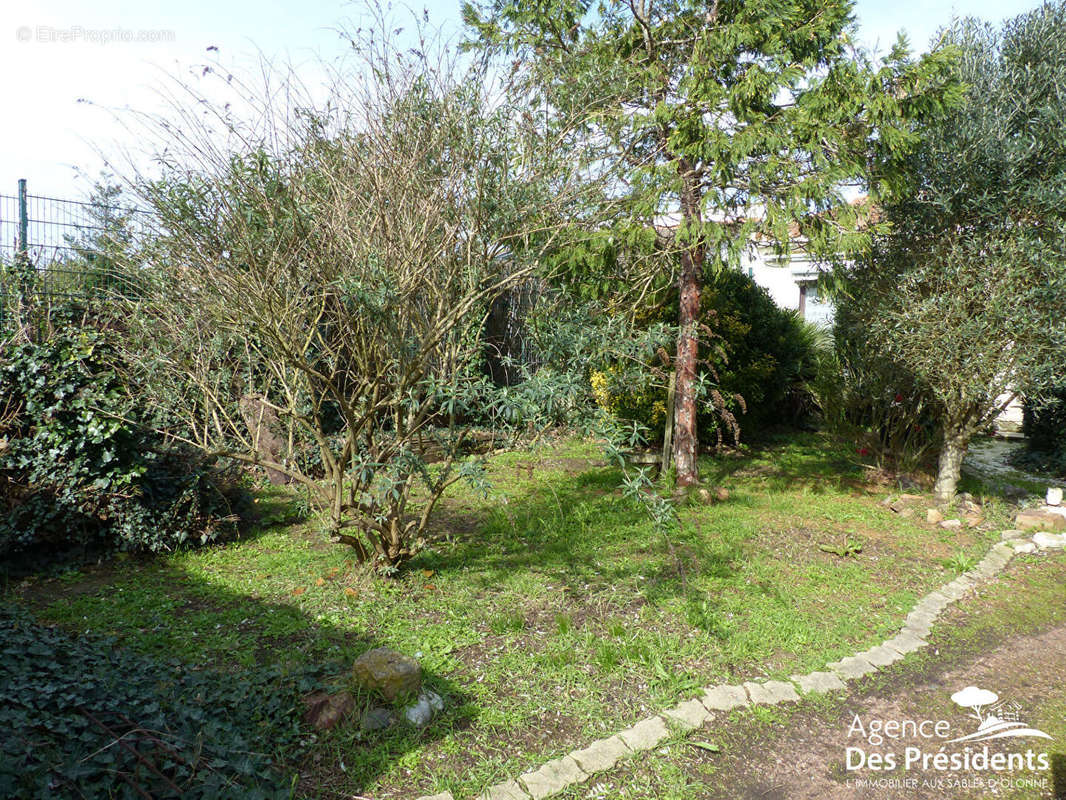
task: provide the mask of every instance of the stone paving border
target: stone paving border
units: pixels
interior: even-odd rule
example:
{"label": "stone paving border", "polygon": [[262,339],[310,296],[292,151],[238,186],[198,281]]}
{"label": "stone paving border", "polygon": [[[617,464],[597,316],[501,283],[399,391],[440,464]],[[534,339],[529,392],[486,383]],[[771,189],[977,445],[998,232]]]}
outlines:
{"label": "stone paving border", "polygon": [[[1040,531],[1030,539],[1015,538],[995,544],[981,562],[946,585],[922,598],[906,618],[900,633],[882,644],[827,665],[826,670],[791,676],[791,681],[748,681],[740,685],[719,685],[705,689],[700,697],[639,721],[627,729],[546,763],[536,770],[491,787],[478,796],[478,800],[542,800],[589,779],[593,774],[610,770],[621,760],[655,747],[675,733],[688,733],[715,719],[716,714],[755,704],[773,704],[799,701],[804,694],[843,691],[846,682],[883,669],[928,644],[925,640],[933,624],[946,608],[969,592],[979,580],[991,578],[1002,571],[1015,553],[1029,553],[1048,548],[1066,548],[1066,535]],[[418,798],[422,800],[455,800],[450,791]]]}

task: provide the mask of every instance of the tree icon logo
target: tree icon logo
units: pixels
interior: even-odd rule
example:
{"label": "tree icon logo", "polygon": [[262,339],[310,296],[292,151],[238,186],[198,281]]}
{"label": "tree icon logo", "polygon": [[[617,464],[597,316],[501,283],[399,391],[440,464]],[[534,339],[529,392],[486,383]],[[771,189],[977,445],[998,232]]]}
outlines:
{"label": "tree icon logo", "polygon": [[999,698],[996,693],[973,686],[969,686],[951,695],[951,700],[959,706],[971,709],[971,713],[983,726],[985,719],[981,712],[982,708],[995,704]]}
{"label": "tree icon logo", "polygon": [[1022,721],[1001,719],[995,712],[999,696],[994,692],[974,686],[969,686],[951,695],[951,700],[960,707],[970,709],[970,715],[978,721],[978,729],[975,733],[949,740],[949,743],[960,742],[976,742],[1004,738],[1034,737],[1052,739],[1049,735],[1037,729],[1028,727]]}

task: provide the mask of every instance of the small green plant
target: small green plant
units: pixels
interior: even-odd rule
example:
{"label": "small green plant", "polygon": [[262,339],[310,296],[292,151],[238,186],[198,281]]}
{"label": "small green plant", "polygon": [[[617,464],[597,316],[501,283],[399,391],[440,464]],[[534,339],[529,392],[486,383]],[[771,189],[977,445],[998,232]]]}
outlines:
{"label": "small green plant", "polygon": [[958,574],[961,574],[969,571],[978,563],[975,557],[968,555],[963,551],[957,551],[951,558],[942,560],[942,564],[945,568],[953,571]]}
{"label": "small green plant", "polygon": [[854,557],[860,554],[863,548],[862,540],[854,539],[848,536],[844,536],[839,544],[819,544],[818,548],[824,552],[830,553],[838,556],[842,558]]}
{"label": "small green plant", "polygon": [[516,633],[524,630],[526,624],[524,616],[520,613],[516,611],[511,611],[500,614],[494,617],[489,623],[489,627],[492,632],[497,635],[503,635],[509,633]]}
{"label": "small green plant", "polygon": [[595,663],[605,672],[609,672],[618,666],[622,660],[622,654],[618,645],[612,642],[605,641],[600,643],[596,648],[594,656]]}
{"label": "small green plant", "polygon": [[693,596],[686,605],[686,618],[689,624],[706,632],[719,639],[726,639],[730,637],[734,628],[732,620],[706,598]]}

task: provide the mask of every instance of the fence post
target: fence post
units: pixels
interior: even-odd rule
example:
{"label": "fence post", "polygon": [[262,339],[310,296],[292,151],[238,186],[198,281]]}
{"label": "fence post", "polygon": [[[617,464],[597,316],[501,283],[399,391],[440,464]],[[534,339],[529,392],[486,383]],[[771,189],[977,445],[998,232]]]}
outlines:
{"label": "fence post", "polygon": [[28,214],[27,191],[27,180],[24,178],[18,180],[18,232],[17,251],[23,261],[28,258]]}
{"label": "fence post", "polygon": [[661,458],[660,471],[664,476],[671,466],[672,454],[672,442],[675,413],[674,409],[676,386],[676,370],[670,374],[668,387],[666,407],[666,418],[664,434],[664,443]]}

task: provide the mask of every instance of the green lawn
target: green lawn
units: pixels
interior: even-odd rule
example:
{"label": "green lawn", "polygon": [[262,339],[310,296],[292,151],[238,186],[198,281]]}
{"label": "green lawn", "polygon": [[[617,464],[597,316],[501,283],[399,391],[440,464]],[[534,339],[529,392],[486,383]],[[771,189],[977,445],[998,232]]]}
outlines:
{"label": "green lawn", "polygon": [[[320,737],[302,766],[302,790],[311,797],[358,794],[404,797],[448,789],[463,797],[695,693],[698,687],[760,675],[778,677],[818,667],[892,635],[915,600],[971,564],[998,536],[994,509],[988,530],[946,531],[924,524],[924,505],[908,520],[880,504],[892,487],[869,485],[852,448],[814,434],[797,436],[746,455],[703,460],[702,477],[731,491],[727,503],[683,508],[680,530],[667,541],[653,530],[642,509],[620,495],[618,470],[603,466],[594,445],[573,440],[493,458],[488,474],[494,488],[484,497],[459,489],[443,500],[431,544],[397,580],[372,579],[354,564],[349,550],[322,540],[313,523],[287,520],[289,505],[276,493],[261,496],[265,522],[257,532],[234,544],[147,560],[131,559],[9,587],[8,595],[29,606],[40,619],[73,631],[106,631],[140,652],[238,671],[259,664],[349,663],[368,647],[387,645],[417,657],[449,707],[428,729],[361,736],[356,724]],[[862,553],[846,559],[818,548],[861,539]]]}
{"label": "green lawn", "polygon": [[[610,798],[641,798],[645,800],[702,800],[731,797],[757,797],[772,786],[777,793],[769,796],[785,797],[799,785],[813,797],[812,777],[834,775],[833,782],[818,784],[827,797],[856,796],[845,789],[844,734],[855,714],[867,715],[895,701],[902,702],[897,711],[907,719],[958,720],[959,708],[949,696],[998,651],[1020,647],[1027,637],[1060,628],[1066,620],[1063,579],[1066,554],[1054,552],[1014,558],[1008,570],[952,606],[933,628],[930,645],[889,668],[849,685],[849,692],[806,696],[801,703],[740,709],[697,732],[676,735],[655,749],[621,762],[616,768],[565,790],[559,800],[606,800]],[[1004,696],[1023,701],[1026,722],[1054,737],[1051,742],[1034,745],[1036,752],[1048,752],[1053,769],[1010,773],[1022,788],[1005,789],[996,796],[1014,800],[1058,799],[1066,782],[1066,689],[1057,675],[1044,672],[1039,653],[1020,648],[1015,659],[993,685]],[[990,796],[988,789],[945,791],[942,797],[957,800],[976,800]],[[1030,788],[1025,779],[1047,780],[1057,787],[1050,793]],[[887,794],[870,794],[879,797],[932,796],[901,789],[889,789]],[[790,765],[799,756],[804,758],[802,773]],[[775,783],[781,775],[798,778],[794,783]],[[960,771],[956,776],[971,779],[980,773]]]}

